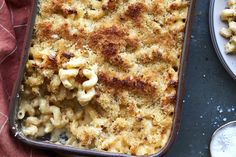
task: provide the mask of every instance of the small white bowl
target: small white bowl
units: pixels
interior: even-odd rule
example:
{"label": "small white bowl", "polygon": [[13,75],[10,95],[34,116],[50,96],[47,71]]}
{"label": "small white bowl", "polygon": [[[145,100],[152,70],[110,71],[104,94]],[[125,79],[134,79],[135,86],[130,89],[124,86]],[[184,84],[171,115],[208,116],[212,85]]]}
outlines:
{"label": "small white bowl", "polygon": [[210,151],[211,157],[217,157],[215,156],[226,157],[234,157],[236,156],[235,151],[236,153],[235,147],[236,141],[235,143],[236,133],[236,121],[232,121],[223,125],[214,132],[211,139],[210,146]]}
{"label": "small white bowl", "polygon": [[228,40],[222,37],[219,32],[220,32],[221,28],[226,27],[227,29],[227,23],[226,23],[222,21],[221,22],[220,15],[223,9],[225,9],[227,6],[227,0],[211,0],[210,4],[209,13],[209,26],[212,40],[213,44],[214,47],[218,57],[225,68],[230,75],[236,80],[236,54],[226,54],[224,47],[224,46],[228,41]]}

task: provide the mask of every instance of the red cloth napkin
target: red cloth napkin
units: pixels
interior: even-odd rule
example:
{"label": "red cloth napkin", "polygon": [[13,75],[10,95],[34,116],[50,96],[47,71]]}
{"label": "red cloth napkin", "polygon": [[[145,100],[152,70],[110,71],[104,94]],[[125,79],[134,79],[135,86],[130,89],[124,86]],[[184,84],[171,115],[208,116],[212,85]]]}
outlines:
{"label": "red cloth napkin", "polygon": [[48,156],[44,152],[36,150],[20,142],[14,138],[10,133],[8,122],[8,116],[9,102],[13,86],[14,85],[19,65],[22,52],[22,47],[24,40],[25,32],[28,25],[27,22],[28,16],[30,16],[31,6],[32,2],[29,0],[0,0],[0,157],[44,157]]}

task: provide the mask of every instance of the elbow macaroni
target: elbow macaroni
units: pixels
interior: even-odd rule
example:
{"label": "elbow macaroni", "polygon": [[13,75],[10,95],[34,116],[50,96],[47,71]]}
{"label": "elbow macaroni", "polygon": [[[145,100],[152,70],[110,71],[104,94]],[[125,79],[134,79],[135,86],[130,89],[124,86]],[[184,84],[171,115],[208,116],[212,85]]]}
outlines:
{"label": "elbow macaroni", "polygon": [[75,87],[75,85],[74,87],[75,82],[74,78],[77,76],[79,71],[75,69],[70,69],[66,70],[62,69],[59,69],[59,76],[62,82],[62,84],[66,87],[64,88],[73,89]]}
{"label": "elbow macaroni", "polygon": [[25,116],[27,112],[30,116],[33,116],[35,113],[35,109],[31,105],[24,101],[22,101],[20,107],[19,106],[18,116],[17,114],[18,119],[23,119]]}
{"label": "elbow macaroni", "polygon": [[34,125],[29,125],[31,126],[25,127],[22,128],[22,132],[27,136],[30,136],[28,135],[33,136],[38,132],[38,127]]}
{"label": "elbow macaroni", "polygon": [[[55,129],[64,127],[68,123],[76,119],[80,119],[83,113],[81,110],[76,113],[70,108],[62,111],[60,107],[50,103],[53,102],[62,101],[66,98],[68,90],[71,91],[75,91],[75,93],[71,95],[72,98],[75,97],[80,105],[83,106],[89,103],[96,93],[95,88],[98,78],[95,72],[96,70],[95,65],[90,68],[86,66],[86,59],[75,53],[72,58],[67,61],[63,61],[59,67],[58,65],[58,75],[51,69],[43,69],[41,76],[39,73],[35,73],[26,80],[26,85],[33,87],[32,90],[37,88],[37,94],[39,94],[41,89],[38,87],[44,83],[44,78],[51,79],[47,87],[48,91],[52,92],[51,96],[44,98],[40,97],[34,98],[31,102],[22,100],[19,109],[17,116],[19,120],[24,120],[24,124],[22,128],[23,133],[27,136],[42,136],[45,134],[50,133]],[[43,61],[36,65],[39,66],[46,66],[47,60],[47,56],[48,48],[47,48],[41,52],[37,52],[35,55],[33,50],[31,52],[38,60],[42,59]],[[88,79],[81,83],[76,81],[77,77],[82,77]],[[35,62],[30,61],[31,64],[27,64],[29,69],[37,64],[33,63]]]}
{"label": "elbow macaroni", "polygon": [[[33,106],[29,107],[31,105],[23,105],[23,107],[21,103],[20,109],[21,108],[18,112],[18,119],[22,119],[26,117],[22,130],[25,135],[30,136],[34,136],[39,135],[37,136],[42,136],[46,133],[50,133],[51,132],[56,128],[60,128],[64,126],[70,121],[76,119],[76,114],[73,113],[73,110],[68,109],[66,113],[62,113],[59,107],[55,106],[49,106],[49,104],[47,100],[42,98],[39,101],[39,105],[35,107],[38,107],[41,114],[38,118],[35,114],[35,108],[34,110]],[[25,113],[32,113],[27,118],[26,116]]]}
{"label": "elbow macaroni", "polygon": [[78,100],[82,106],[86,105],[94,96],[96,93],[94,88],[92,88],[86,91],[84,90],[78,91],[77,98],[78,96]]}
{"label": "elbow macaroni", "polygon": [[84,89],[89,89],[95,86],[98,80],[98,78],[96,74],[92,70],[84,69],[83,72],[84,76],[85,76],[90,80],[88,80],[84,82],[83,83],[82,85]]}
{"label": "elbow macaroni", "polygon": [[84,82],[83,81],[82,87],[83,89],[82,90],[78,90],[77,96],[79,103],[83,106],[85,105],[95,96],[96,92],[94,87],[96,84],[98,80],[98,78],[96,74],[91,70],[85,69],[84,68],[83,73],[89,80],[88,80]]}
{"label": "elbow macaroni", "polygon": [[50,109],[50,111],[53,115],[52,119],[51,117],[50,120],[55,127],[59,127],[61,123],[61,112],[59,107],[54,106],[50,106],[49,111]]}
{"label": "elbow macaroni", "polygon": [[230,40],[226,43],[225,48],[226,53],[236,53],[236,44],[235,40],[236,30],[236,24],[235,20],[236,16],[236,1],[234,0],[228,0],[228,8],[223,10],[221,13],[221,20],[223,21],[227,21],[228,23],[228,28],[222,28],[220,31],[221,36],[227,39],[229,39]]}
{"label": "elbow macaroni", "polygon": [[41,122],[41,120],[36,117],[27,117],[25,122],[27,126],[28,125],[29,127],[29,125],[33,125],[38,126]]}
{"label": "elbow macaroni", "polygon": [[[65,87],[66,88],[71,89],[78,88],[77,98],[79,103],[83,106],[86,104],[95,96],[96,92],[94,88],[98,80],[98,78],[96,74],[93,70],[94,69],[90,70],[85,68],[83,69],[86,63],[86,60],[83,58],[73,58],[68,61],[69,62],[64,63],[64,67],[68,69],[59,69],[59,76],[62,83]],[[77,84],[75,80],[79,73],[79,69],[82,69],[82,73],[88,80],[83,82],[82,85],[82,90],[80,86],[80,85]]]}

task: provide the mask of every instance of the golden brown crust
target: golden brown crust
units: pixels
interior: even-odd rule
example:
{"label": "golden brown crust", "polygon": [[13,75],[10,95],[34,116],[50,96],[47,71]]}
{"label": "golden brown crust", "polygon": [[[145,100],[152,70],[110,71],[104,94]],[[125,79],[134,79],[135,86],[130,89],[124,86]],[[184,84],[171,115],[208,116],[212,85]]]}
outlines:
{"label": "golden brown crust", "polygon": [[127,10],[125,11],[124,15],[133,20],[135,20],[135,22],[138,22],[136,21],[140,19],[143,17],[141,17],[144,11],[146,11],[146,5],[145,7],[144,3],[134,3],[136,4],[129,5]]}
{"label": "golden brown crust", "polygon": [[120,0],[108,0],[108,2],[107,3],[102,5],[102,9],[105,11],[114,11],[116,8],[119,1]]}
{"label": "golden brown crust", "polygon": [[128,77],[121,79],[117,77],[112,77],[105,73],[100,72],[98,75],[99,79],[99,81],[105,85],[106,85],[113,88],[122,89],[122,88],[124,89],[133,90],[148,94],[155,94],[156,89],[155,88],[155,87],[151,85],[148,81],[143,81],[145,80],[141,77]]}
{"label": "golden brown crust", "polygon": [[89,46],[96,49],[96,50],[100,50],[102,54],[106,57],[110,57],[118,54],[121,46],[124,46],[125,42],[125,40],[124,39],[126,34],[125,34],[124,30],[121,29],[116,26],[112,26],[112,27],[100,29],[92,33],[91,38],[90,36]]}
{"label": "golden brown crust", "polygon": [[125,48],[126,46],[135,47],[138,45],[136,40],[129,39],[127,36],[127,33],[121,28],[116,27],[118,26],[111,26],[113,27],[104,28],[97,30],[94,32],[92,34],[89,40],[89,46],[94,49],[95,53],[97,51],[101,53],[105,60],[106,61],[125,70],[131,66],[126,60],[121,58],[119,55]]}

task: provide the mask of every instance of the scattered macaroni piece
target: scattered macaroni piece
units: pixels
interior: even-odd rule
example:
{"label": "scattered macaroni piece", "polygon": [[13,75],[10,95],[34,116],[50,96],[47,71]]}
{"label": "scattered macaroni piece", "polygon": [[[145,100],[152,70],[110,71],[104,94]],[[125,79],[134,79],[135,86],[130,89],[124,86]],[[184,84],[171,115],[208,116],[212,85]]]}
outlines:
{"label": "scattered macaroni piece", "polygon": [[222,21],[226,21],[228,24],[228,28],[222,28],[220,31],[221,36],[222,36],[227,39],[229,39],[229,40],[225,46],[225,49],[226,53],[236,53],[236,44],[235,40],[236,34],[236,24],[235,20],[236,16],[236,9],[235,11],[236,5],[236,1],[234,0],[228,0],[227,5],[228,3],[228,8],[224,9],[221,13],[221,19]]}

